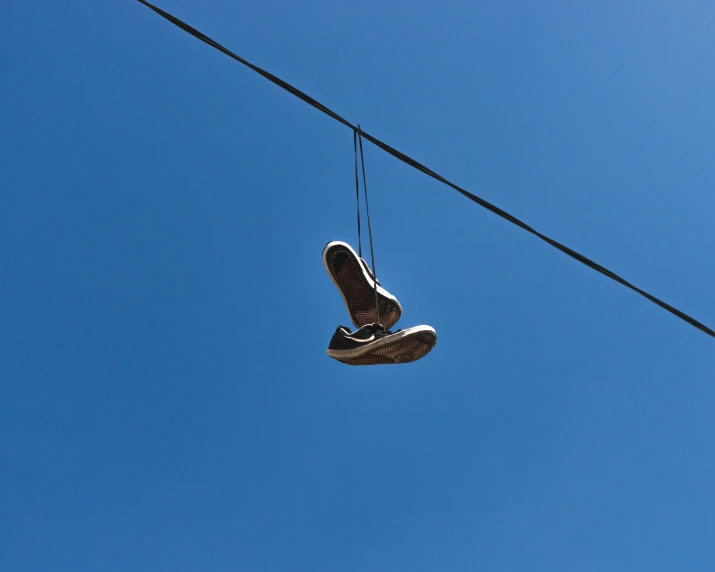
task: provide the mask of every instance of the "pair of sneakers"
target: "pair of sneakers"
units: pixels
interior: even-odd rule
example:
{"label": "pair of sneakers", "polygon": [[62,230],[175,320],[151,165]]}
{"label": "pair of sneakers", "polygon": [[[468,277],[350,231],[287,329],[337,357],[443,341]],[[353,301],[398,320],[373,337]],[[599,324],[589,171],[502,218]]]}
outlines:
{"label": "pair of sneakers", "polygon": [[335,241],[327,244],[322,255],[325,268],[341,294],[353,323],[358,328],[354,333],[344,326],[339,326],[331,340],[327,353],[330,357],[350,365],[366,365],[406,363],[418,360],[430,352],[436,343],[436,332],[431,326],[418,326],[393,332],[389,331],[402,316],[402,307],[396,298],[381,286],[366,263],[347,243]]}

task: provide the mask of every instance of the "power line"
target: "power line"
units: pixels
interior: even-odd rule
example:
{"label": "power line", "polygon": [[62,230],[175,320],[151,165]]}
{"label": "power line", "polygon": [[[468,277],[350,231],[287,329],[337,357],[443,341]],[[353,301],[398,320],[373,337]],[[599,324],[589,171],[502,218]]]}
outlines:
{"label": "power line", "polygon": [[394,157],[434,179],[450,187],[477,204],[538,238],[583,264],[628,288],[710,336],[715,338],[715,332],[699,321],[629,282],[596,262],[555,240],[543,234],[519,219],[498,207],[448,180],[414,159],[375,137],[364,131],[307,94],[267,71],[249,62],[189,25],[161,9],[144,0],[137,0],[167,20],[191,35],[251,69],[267,79],[355,132],[361,131],[361,136]]}

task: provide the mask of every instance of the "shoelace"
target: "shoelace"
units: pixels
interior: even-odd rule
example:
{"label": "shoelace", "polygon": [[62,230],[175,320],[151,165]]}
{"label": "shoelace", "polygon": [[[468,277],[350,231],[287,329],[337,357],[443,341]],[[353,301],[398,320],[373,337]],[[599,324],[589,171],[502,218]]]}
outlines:
{"label": "shoelace", "polygon": [[[358,253],[361,261],[372,278],[374,283],[374,289],[376,313],[376,323],[380,325],[380,315],[378,289],[379,282],[376,277],[376,269],[371,224],[365,166],[362,133],[359,123],[353,131],[354,154],[355,164],[355,171],[357,210],[358,244]],[[372,273],[362,258],[360,202],[359,193],[358,148],[359,141],[360,160],[362,169],[362,176],[369,236],[372,267]]]}

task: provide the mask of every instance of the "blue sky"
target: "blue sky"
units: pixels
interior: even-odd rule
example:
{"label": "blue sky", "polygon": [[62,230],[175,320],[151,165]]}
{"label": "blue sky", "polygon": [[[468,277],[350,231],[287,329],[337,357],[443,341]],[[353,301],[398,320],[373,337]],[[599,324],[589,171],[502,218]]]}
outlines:
{"label": "blue sky", "polygon": [[[715,567],[714,340],[368,145],[366,155],[378,276],[405,308],[399,327],[432,324],[440,338],[434,351],[419,363],[354,369],[330,360],[324,353],[335,326],[350,322],[319,254],[329,240],[356,241],[351,132],[167,23],[136,2],[38,2],[7,5],[0,27],[0,268],[0,566],[3,571],[287,570],[710,571]],[[713,326],[715,138],[715,8],[707,1],[564,2],[253,2],[163,0],[160,5],[255,63],[275,73],[430,167]]]}

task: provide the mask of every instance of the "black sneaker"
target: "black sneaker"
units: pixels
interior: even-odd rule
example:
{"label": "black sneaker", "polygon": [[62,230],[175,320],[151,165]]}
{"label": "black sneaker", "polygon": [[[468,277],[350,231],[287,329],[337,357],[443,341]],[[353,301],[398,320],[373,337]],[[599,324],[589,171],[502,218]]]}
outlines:
{"label": "black sneaker", "polygon": [[[375,279],[367,264],[347,243],[335,241],[327,244],[323,252],[323,262],[331,278],[340,291],[354,325],[359,328],[377,321],[375,293]],[[402,307],[394,296],[381,287],[377,280],[377,289],[380,322],[388,329],[395,325],[401,316],[402,312]]]}
{"label": "black sneaker", "polygon": [[399,330],[393,333],[374,323],[363,327],[352,333],[345,327],[339,326],[331,340],[327,353],[330,357],[349,365],[368,365],[406,363],[415,361],[427,355],[436,344],[437,339],[435,330],[429,326],[418,326],[404,330]]}

